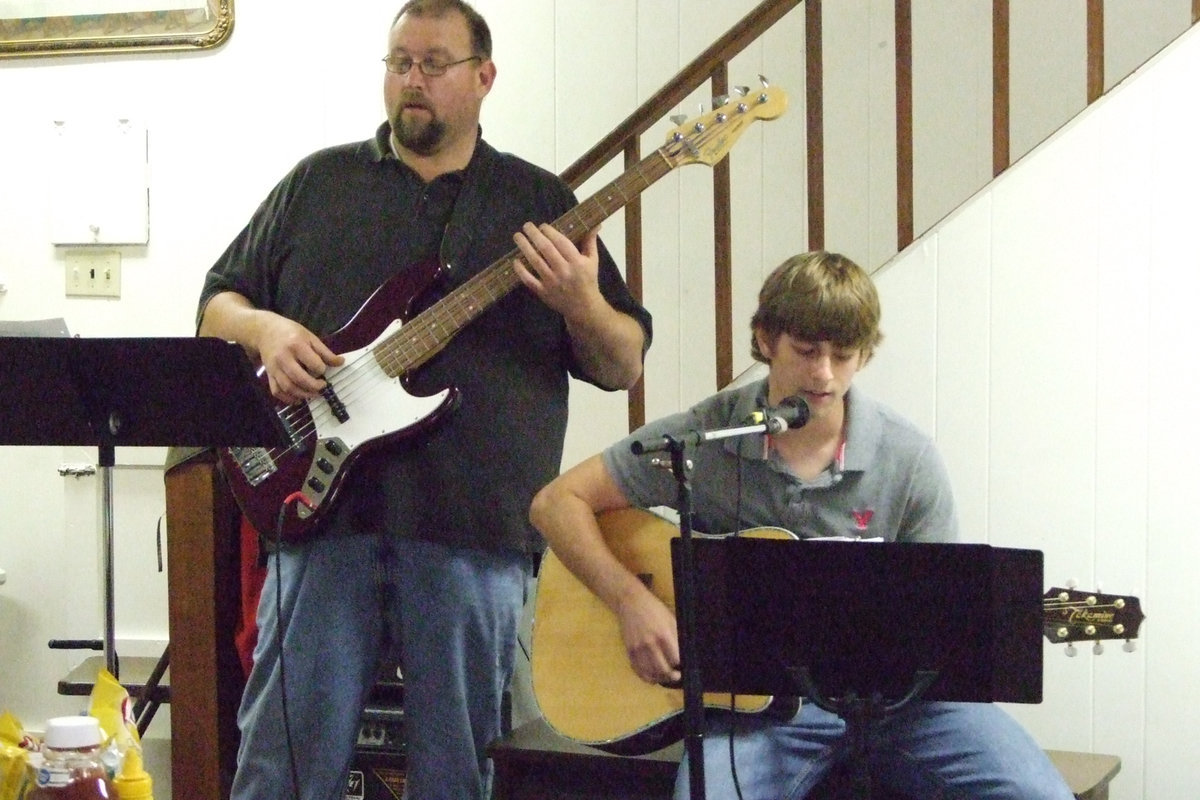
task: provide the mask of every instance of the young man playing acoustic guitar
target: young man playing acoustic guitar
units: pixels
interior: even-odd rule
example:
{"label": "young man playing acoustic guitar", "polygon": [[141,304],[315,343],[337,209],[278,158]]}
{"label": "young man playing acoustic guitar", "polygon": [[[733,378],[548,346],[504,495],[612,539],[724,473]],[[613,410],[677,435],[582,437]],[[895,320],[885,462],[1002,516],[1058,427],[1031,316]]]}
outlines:
{"label": "young man playing acoustic guitar", "polygon": [[[340,413],[331,391],[363,430],[411,428],[412,435],[365,455],[341,488],[338,503],[309,536],[274,547],[258,609],[258,640],[238,719],[242,736],[231,800],[342,800],[364,705],[383,663],[402,664],[407,799],[487,800],[492,771],[485,747],[501,733],[503,697],[513,672],[517,626],[540,538],[527,521],[532,495],[559,471],[566,422],[568,376],[622,390],[636,382],[650,337],[649,315],[635,302],[594,230],[574,241],[549,224],[578,207],[569,187],[550,172],[494,149],[481,138],[480,109],[497,76],[487,23],[462,0],[409,0],[393,21],[381,70],[387,119],[371,139],[312,153],[282,179],[208,274],[200,300],[199,333],[236,341],[262,364],[278,401]],[[379,323],[372,336],[411,311],[402,301],[379,305],[375,288],[407,280],[413,307],[437,302],[491,265],[513,269],[520,284],[445,314],[453,324],[497,301],[454,338],[411,336],[415,349],[443,343],[412,369],[371,356],[352,358],[328,344],[336,333]],[[419,417],[396,396],[360,414],[354,402],[395,389],[397,371],[413,395],[426,398],[454,386],[462,402],[444,418]],[[323,456],[312,475],[280,495],[290,521],[292,497],[328,478],[336,465]],[[255,526],[269,540],[271,523]],[[347,379],[354,361],[362,378]],[[516,242],[520,260],[506,261]]]}
{"label": "young man playing acoustic guitar", "polygon": [[[721,534],[756,526],[781,526],[801,537],[879,538],[887,542],[951,542],[958,534],[948,476],[932,441],[908,421],[850,386],[881,340],[879,300],[870,277],[857,265],[837,253],[811,252],[788,259],[766,279],[752,323],[752,357],[770,366],[766,380],[716,394],[684,412],[653,422],[561,475],[536,495],[530,517],[556,555],[616,615],[631,667],[642,680],[656,684],[681,680],[675,615],[610,551],[595,515],[620,508],[674,507],[678,488],[671,471],[632,451],[632,444],[743,425],[757,411],[799,396],[809,405],[808,424],[771,435],[758,434],[703,442],[690,451],[694,530]],[[990,703],[916,702],[902,709],[871,732],[870,777],[879,784],[915,798],[968,798],[996,800],[1070,800],[1071,792],[1041,749],[1012,718]],[[806,701],[791,720],[707,709],[703,772],[707,797],[752,800],[797,800],[806,796],[851,747],[841,718]],[[686,757],[676,784],[676,799],[691,797]]]}

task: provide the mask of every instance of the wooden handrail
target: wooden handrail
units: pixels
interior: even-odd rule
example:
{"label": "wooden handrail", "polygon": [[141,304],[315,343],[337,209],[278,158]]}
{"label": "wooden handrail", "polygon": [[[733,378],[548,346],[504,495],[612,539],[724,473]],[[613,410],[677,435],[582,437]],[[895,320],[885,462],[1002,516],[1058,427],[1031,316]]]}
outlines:
{"label": "wooden handrail", "polygon": [[808,148],[806,163],[808,174],[808,245],[811,250],[823,249],[825,234],[824,187],[824,112],[823,89],[824,84],[823,39],[821,0],[808,0],[805,10],[805,34],[806,40],[805,87],[807,115],[806,124],[806,133]]}
{"label": "wooden handrail", "polygon": [[1000,175],[1010,164],[1010,132],[1009,123],[1010,101],[1010,12],[1008,0],[993,0],[992,27],[993,94],[992,111],[993,177]]}
{"label": "wooden handrail", "polygon": [[692,92],[712,76],[717,67],[739,53],[803,0],[763,0],[763,1],[679,72],[632,113],[609,134],[559,174],[573,188],[577,188],[623,150],[627,141],[639,136],[663,118]]}
{"label": "wooden handrail", "polygon": [[896,0],[894,7],[895,48],[896,164],[897,188],[897,251],[902,250],[914,240],[914,204],[913,131],[912,9],[911,0]]}

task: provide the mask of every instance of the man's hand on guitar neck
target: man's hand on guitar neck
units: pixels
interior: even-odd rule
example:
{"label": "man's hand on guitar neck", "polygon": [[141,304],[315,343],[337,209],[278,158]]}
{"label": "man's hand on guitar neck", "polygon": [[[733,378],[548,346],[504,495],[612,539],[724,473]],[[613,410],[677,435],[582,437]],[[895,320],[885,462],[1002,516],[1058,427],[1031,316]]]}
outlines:
{"label": "man's hand on guitar neck", "polygon": [[332,351],[314,334],[303,326],[276,313],[256,308],[242,295],[232,292],[224,292],[213,297],[205,309],[199,330],[199,335],[216,336],[238,343],[265,368],[271,393],[279,400],[288,404],[304,401],[318,394],[327,384],[322,378],[328,367],[341,365],[345,359]]}
{"label": "man's hand on guitar neck", "polygon": [[598,281],[598,254],[597,243],[598,229],[588,233],[578,247],[567,237],[548,224],[537,225],[528,222],[512,237],[523,257],[515,261],[517,275],[525,286],[545,304],[567,318],[579,317],[597,303],[606,303],[600,292]]}
{"label": "man's hand on guitar neck", "polygon": [[574,353],[588,375],[607,389],[628,389],[641,375],[644,346],[644,330],[632,317],[613,308],[600,292],[598,276],[599,252],[597,228],[588,232],[578,245],[550,224],[536,225],[527,222],[513,238],[522,256],[513,262],[515,273],[525,287],[547,306],[562,315],[572,342]]}

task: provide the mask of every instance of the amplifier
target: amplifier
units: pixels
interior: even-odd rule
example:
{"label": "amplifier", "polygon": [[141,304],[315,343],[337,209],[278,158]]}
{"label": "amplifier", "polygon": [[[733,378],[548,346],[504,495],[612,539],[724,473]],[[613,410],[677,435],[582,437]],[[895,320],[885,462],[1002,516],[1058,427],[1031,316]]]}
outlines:
{"label": "amplifier", "polygon": [[403,754],[405,748],[404,727],[404,716],[402,708],[393,706],[368,706],[363,712],[356,746],[357,752],[386,753]]}
{"label": "amplifier", "polygon": [[345,800],[402,800],[405,783],[405,772],[404,757],[402,753],[372,752],[359,748],[352,762],[349,774]]}
{"label": "amplifier", "polygon": [[399,706],[370,705],[363,711],[358,739],[348,778],[345,800],[401,800],[405,782],[405,747],[403,711]]}

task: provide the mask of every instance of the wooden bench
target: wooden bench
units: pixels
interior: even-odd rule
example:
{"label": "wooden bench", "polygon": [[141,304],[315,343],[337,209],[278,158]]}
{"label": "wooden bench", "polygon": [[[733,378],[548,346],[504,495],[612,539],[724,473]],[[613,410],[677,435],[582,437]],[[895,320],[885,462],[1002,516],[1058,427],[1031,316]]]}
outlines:
{"label": "wooden bench", "polygon": [[[679,743],[647,755],[636,757],[616,756],[566,739],[554,733],[541,718],[521,726],[491,745],[489,752],[495,766],[494,800],[603,800],[608,797],[629,800],[669,800],[683,749]],[[1077,800],[1107,800],[1109,783],[1121,767],[1117,756],[1048,750],[1047,754],[1063,775]]]}

